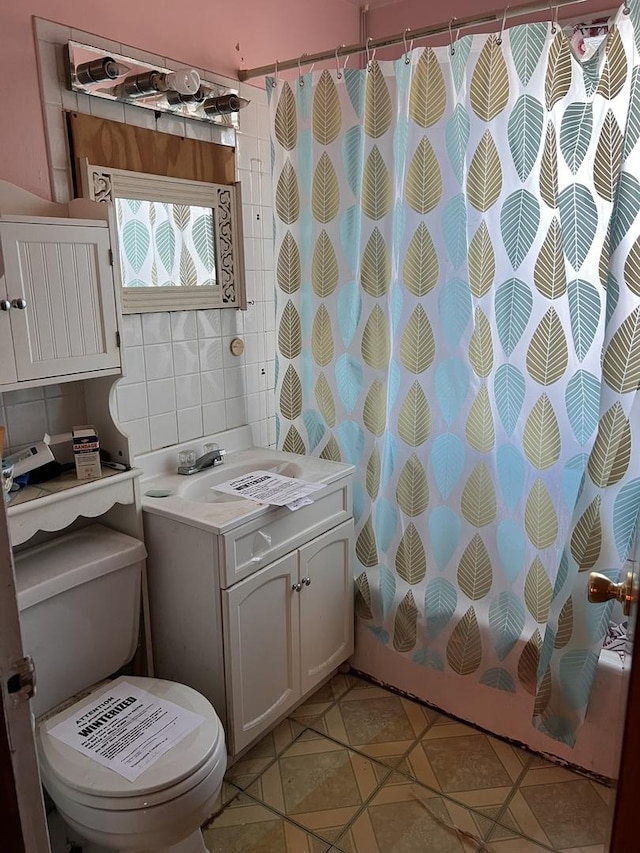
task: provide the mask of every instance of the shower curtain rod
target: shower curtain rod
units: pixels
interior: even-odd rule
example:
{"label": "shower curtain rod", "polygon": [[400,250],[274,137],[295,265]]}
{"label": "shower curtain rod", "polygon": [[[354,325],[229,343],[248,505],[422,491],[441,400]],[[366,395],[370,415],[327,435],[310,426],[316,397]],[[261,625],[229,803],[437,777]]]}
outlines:
{"label": "shower curtain rod", "polygon": [[552,0],[552,2],[535,2],[511,8],[507,7],[493,11],[481,16],[469,16],[461,18],[452,18],[449,22],[432,25],[413,30],[408,28],[403,32],[351,45],[341,45],[334,49],[313,54],[309,54],[264,66],[248,69],[239,69],[237,78],[242,81],[314,63],[351,55],[407,42],[407,40],[416,40],[482,24],[499,22],[508,19],[564,7],[579,5],[588,0]]}

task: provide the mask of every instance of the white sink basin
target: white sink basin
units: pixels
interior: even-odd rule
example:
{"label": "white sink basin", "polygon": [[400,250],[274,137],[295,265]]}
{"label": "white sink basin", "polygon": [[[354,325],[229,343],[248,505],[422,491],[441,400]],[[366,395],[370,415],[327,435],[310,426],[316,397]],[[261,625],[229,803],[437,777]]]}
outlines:
{"label": "white sink basin", "polygon": [[[283,452],[268,448],[249,447],[228,452],[222,464],[192,475],[180,475],[176,473],[177,461],[175,448],[151,453],[160,460],[165,472],[157,468],[141,479],[142,504],[144,511],[207,529],[223,532],[267,512],[282,509],[214,490],[214,486],[250,472],[263,470],[311,482],[329,484],[352,473],[353,466],[312,457]],[[218,443],[224,446],[224,439]]]}

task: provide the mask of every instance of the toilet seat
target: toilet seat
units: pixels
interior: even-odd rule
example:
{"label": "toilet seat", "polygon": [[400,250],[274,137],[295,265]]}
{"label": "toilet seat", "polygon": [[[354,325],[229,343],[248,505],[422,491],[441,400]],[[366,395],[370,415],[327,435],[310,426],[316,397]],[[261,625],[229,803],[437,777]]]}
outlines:
{"label": "toilet seat", "polygon": [[205,721],[165,753],[133,782],[128,780],[48,734],[49,729],[71,716],[81,707],[97,699],[111,684],[101,684],[77,702],[57,714],[54,713],[37,724],[37,742],[43,781],[54,797],[56,792],[65,798],[92,808],[111,811],[147,809],[179,797],[202,782],[226,755],[223,727],[213,708],[205,697],[185,685],[159,679],[125,676],[113,683],[126,681],[141,689],[165,699],[202,716]]}

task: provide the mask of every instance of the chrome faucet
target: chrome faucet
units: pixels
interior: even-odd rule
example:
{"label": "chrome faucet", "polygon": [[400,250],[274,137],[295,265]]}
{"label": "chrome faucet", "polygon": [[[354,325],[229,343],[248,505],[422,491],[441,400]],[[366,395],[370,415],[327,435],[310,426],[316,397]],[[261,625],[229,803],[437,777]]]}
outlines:
{"label": "chrome faucet", "polygon": [[178,467],[177,472],[182,475],[191,475],[202,471],[206,469],[223,463],[226,452],[224,449],[218,448],[199,456],[192,465],[182,465]]}

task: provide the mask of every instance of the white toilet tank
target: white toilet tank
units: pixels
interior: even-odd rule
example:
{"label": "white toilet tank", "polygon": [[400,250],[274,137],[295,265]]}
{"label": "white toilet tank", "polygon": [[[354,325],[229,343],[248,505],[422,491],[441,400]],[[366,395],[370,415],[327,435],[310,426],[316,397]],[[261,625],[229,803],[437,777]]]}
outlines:
{"label": "white toilet tank", "polygon": [[33,657],[36,669],[36,694],[32,702],[32,711],[37,717],[69,698],[116,672],[133,657],[138,643],[142,566],[147,553],[142,542],[98,524],[93,525],[15,554],[17,596],[24,651]]}

